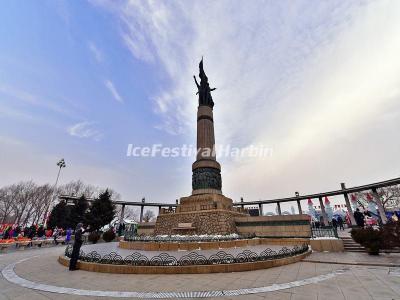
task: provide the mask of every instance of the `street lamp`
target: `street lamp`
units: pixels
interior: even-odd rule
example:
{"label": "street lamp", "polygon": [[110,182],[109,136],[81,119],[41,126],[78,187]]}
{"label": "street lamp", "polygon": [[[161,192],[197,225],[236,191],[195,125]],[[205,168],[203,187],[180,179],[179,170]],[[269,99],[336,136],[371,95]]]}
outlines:
{"label": "street lamp", "polygon": [[66,164],[64,158],[61,159],[61,160],[56,163],[58,164],[56,164],[59,168],[55,184],[54,183],[53,194],[53,198],[47,207],[45,212],[44,219],[44,227],[48,226],[47,225],[48,214],[51,212],[53,201],[54,203],[55,198],[56,188],[59,178],[61,170],[61,169],[66,167]]}

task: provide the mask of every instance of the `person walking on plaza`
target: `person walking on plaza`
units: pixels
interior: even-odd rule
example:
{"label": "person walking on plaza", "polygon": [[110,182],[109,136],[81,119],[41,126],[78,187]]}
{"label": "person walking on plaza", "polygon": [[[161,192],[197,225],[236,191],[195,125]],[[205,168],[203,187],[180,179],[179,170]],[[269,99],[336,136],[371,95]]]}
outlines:
{"label": "person walking on plaza", "polygon": [[363,213],[360,212],[360,211],[358,207],[354,213],[354,217],[356,222],[359,227],[363,228],[364,226],[364,217]]}
{"label": "person walking on plaza", "polygon": [[69,227],[66,232],[65,244],[69,244],[71,239],[72,231],[71,227],[70,229]]}
{"label": "person walking on plaza", "polygon": [[58,244],[57,240],[60,234],[60,229],[58,229],[57,225],[54,229],[53,234],[52,236],[55,244],[58,245]]}
{"label": "person walking on plaza", "polygon": [[85,231],[83,228],[83,224],[82,223],[78,223],[75,232],[75,238],[69,266],[69,270],[72,271],[76,270],[77,269],[76,267],[77,261],[79,258],[80,249],[82,245],[83,241],[82,236]]}

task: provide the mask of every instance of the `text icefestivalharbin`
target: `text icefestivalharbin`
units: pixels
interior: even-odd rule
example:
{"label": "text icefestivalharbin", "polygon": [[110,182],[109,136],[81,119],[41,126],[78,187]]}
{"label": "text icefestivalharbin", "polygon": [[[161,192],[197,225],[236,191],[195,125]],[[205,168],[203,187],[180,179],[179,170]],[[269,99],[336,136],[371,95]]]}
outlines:
{"label": "text icefestivalharbin", "polygon": [[181,157],[196,157],[197,155],[208,156],[240,158],[265,158],[273,156],[273,148],[262,145],[252,145],[242,148],[225,145],[215,146],[212,148],[202,148],[198,149],[195,145],[190,145],[184,144],[178,147],[170,147],[159,144],[154,144],[150,146],[139,146],[132,144],[128,144],[126,153],[127,157],[164,157],[168,158]]}

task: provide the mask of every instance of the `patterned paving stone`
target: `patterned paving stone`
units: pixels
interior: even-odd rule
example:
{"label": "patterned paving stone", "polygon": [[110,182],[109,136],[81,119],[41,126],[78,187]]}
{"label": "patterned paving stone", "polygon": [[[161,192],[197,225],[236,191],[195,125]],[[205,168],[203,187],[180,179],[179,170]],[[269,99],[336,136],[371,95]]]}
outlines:
{"label": "patterned paving stone", "polygon": [[[0,300],[16,299],[21,300],[47,299],[62,300],[80,300],[130,298],[142,299],[147,298],[161,299],[206,297],[208,299],[231,299],[235,300],[244,299],[249,300],[270,299],[321,299],[325,300],[336,299],[371,299],[375,300],[400,299],[400,278],[398,268],[377,266],[361,266],[330,264],[328,260],[333,259],[337,262],[341,260],[351,260],[347,254],[318,253],[318,259],[323,259],[328,263],[303,262],[269,269],[246,272],[215,274],[148,275],[103,274],[83,271],[69,272],[55,260],[64,251],[60,247],[35,250],[21,251],[0,255],[0,267],[3,271],[3,276],[0,276]],[[353,257],[357,261],[388,262],[397,263],[397,256],[386,256],[370,258],[363,255]],[[25,259],[24,263],[15,263]]]}
{"label": "patterned paving stone", "polygon": [[346,270],[338,270],[334,272],[305,279],[289,282],[254,288],[249,288],[229,290],[194,291],[174,292],[145,292],[123,291],[114,291],[94,290],[76,289],[39,283],[24,279],[16,274],[14,270],[15,266],[28,260],[29,258],[24,259],[8,265],[2,270],[2,274],[5,279],[10,282],[25,288],[46,292],[61,294],[65,294],[83,296],[106,297],[125,298],[156,299],[192,298],[201,298],[224,297],[263,293],[277,291],[310,284],[314,284],[325,280],[330,279],[343,273]]}

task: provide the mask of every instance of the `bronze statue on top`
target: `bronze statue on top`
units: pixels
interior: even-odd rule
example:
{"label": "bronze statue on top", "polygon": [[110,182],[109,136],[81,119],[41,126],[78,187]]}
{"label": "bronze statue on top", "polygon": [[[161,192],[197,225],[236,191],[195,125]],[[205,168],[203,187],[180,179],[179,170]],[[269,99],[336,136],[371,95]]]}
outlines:
{"label": "bronze statue on top", "polygon": [[195,76],[193,76],[198,90],[197,94],[199,95],[199,106],[204,105],[211,106],[209,107],[213,108],[214,104],[211,94],[211,91],[213,91],[217,88],[210,88],[208,81],[208,79],[204,71],[203,66],[203,57],[199,64],[199,71],[200,83],[199,85]]}

